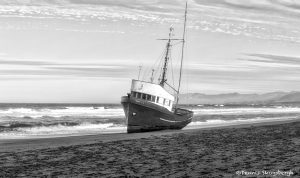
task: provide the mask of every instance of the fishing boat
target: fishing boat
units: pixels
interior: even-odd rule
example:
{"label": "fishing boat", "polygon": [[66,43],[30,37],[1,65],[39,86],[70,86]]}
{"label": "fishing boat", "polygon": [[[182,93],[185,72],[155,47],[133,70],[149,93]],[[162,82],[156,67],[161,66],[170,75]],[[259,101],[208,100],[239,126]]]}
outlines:
{"label": "fishing boat", "polygon": [[[183,34],[182,38],[178,39],[173,38],[173,29],[171,26],[169,33],[169,37],[166,39],[160,39],[168,41],[164,52],[164,56],[162,59],[162,66],[160,72],[160,76],[157,83],[153,82],[153,69],[150,81],[146,81],[138,79],[133,79],[131,85],[131,91],[127,95],[122,97],[121,101],[125,114],[128,133],[144,132],[169,129],[181,129],[191,122],[193,116],[193,112],[187,109],[179,108],[178,104],[179,100],[180,88],[182,76],[182,70],[184,54],[187,13],[187,3],[185,9]],[[170,52],[174,41],[181,42],[181,55],[178,85],[177,90],[167,82],[167,77],[168,63],[170,59]],[[165,88],[167,88],[173,90],[173,94]]]}

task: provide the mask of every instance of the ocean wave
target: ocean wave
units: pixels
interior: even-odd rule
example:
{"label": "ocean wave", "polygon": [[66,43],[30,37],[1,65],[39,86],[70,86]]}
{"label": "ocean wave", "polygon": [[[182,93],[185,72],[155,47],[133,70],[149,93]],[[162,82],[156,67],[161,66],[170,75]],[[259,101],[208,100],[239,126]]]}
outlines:
{"label": "ocean wave", "polygon": [[11,130],[18,128],[29,127],[38,127],[42,126],[46,127],[53,126],[61,125],[66,126],[72,126],[81,125],[82,123],[99,124],[103,124],[112,123],[118,125],[124,125],[126,121],[122,118],[118,117],[119,118],[114,118],[84,117],[77,117],[79,118],[73,117],[68,117],[70,116],[66,117],[62,117],[58,118],[46,117],[41,118],[38,120],[31,120],[27,118],[24,119],[20,118],[11,118],[4,121],[4,120],[0,121],[0,132]]}
{"label": "ocean wave", "polygon": [[84,116],[105,117],[117,117],[124,116],[124,113],[122,108],[116,108],[96,107],[66,107],[62,108],[54,108],[56,109],[50,108],[4,108],[0,109],[0,118],[3,117],[17,117],[22,118],[20,117],[35,118],[50,117],[79,116]]}
{"label": "ocean wave", "polygon": [[[45,107],[46,108],[39,107],[25,108],[27,107],[15,108],[0,108],[0,120],[8,120],[12,118],[33,119],[58,118],[69,117],[74,117],[78,118],[83,117],[99,117],[106,118],[121,117],[125,117],[123,109],[119,106],[110,107],[102,106],[90,106],[86,107],[78,106],[63,106],[58,107],[51,107],[53,108]],[[282,113],[300,113],[300,107],[273,106],[251,107],[204,107],[200,106],[201,107],[189,108],[194,111],[194,115],[230,115],[253,114],[262,114],[275,113],[273,114]]]}
{"label": "ocean wave", "polygon": [[[13,106],[15,107],[9,106],[5,107],[0,107],[0,139],[15,138],[46,137],[53,137],[79,135],[91,134],[112,133],[124,132],[126,131],[124,111],[120,105],[107,106],[105,105],[91,105],[87,106],[71,105],[31,105]],[[294,106],[287,106],[283,105],[275,106],[261,106],[257,107],[245,106],[212,106],[200,105],[202,106],[190,107],[190,109],[194,111],[194,116],[192,121],[188,126],[188,128],[217,126],[243,123],[258,122],[280,119],[288,119],[298,117],[300,117],[300,107]]]}
{"label": "ocean wave", "polygon": [[26,138],[39,137],[56,137],[65,136],[86,135],[91,134],[112,133],[118,133],[125,132],[126,130],[126,126],[112,123],[99,124],[85,123],[80,123],[82,124],[74,125],[63,125],[65,124],[50,125],[46,126],[46,125],[30,127],[21,127],[10,130],[7,130],[3,132],[0,132],[0,139]]}
{"label": "ocean wave", "polygon": [[255,117],[250,119],[240,118],[233,120],[227,120],[215,119],[203,121],[194,121],[189,124],[186,128],[186,129],[199,128],[213,127],[220,126],[224,126],[235,125],[244,124],[259,123],[273,121],[285,121],[289,120],[300,119],[300,116],[286,116],[284,117],[272,117],[268,118],[264,117]]}
{"label": "ocean wave", "polygon": [[21,128],[36,127],[44,126],[46,127],[59,125],[68,126],[73,126],[80,125],[80,123],[74,122],[64,122],[50,123],[34,122],[9,122],[11,123],[0,124],[0,132],[2,131],[13,130],[17,128]]}
{"label": "ocean wave", "polygon": [[217,119],[226,121],[242,119],[245,120],[247,120],[255,118],[266,118],[285,117],[289,117],[300,116],[300,113],[296,112],[297,113],[256,113],[238,114],[214,114],[216,115],[210,114],[206,114],[208,115],[202,114],[195,114],[193,118],[193,121],[198,121],[205,122],[211,120],[215,120]]}
{"label": "ocean wave", "polygon": [[202,108],[191,109],[193,110],[195,115],[224,115],[243,114],[257,114],[276,113],[300,113],[300,108],[298,107],[287,107],[280,106],[276,107],[269,107],[255,108],[251,107],[245,108]]}

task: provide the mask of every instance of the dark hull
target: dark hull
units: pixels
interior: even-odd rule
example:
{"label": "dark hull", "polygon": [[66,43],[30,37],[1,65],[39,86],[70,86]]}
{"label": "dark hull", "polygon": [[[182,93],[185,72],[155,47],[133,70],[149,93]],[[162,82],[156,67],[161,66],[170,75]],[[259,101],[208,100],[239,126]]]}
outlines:
{"label": "dark hull", "polygon": [[182,109],[177,109],[173,112],[171,112],[165,108],[146,101],[126,96],[124,96],[121,100],[122,105],[125,113],[126,118],[127,130],[128,133],[143,132],[153,131],[157,130],[174,129],[181,129],[191,122],[194,112]]}

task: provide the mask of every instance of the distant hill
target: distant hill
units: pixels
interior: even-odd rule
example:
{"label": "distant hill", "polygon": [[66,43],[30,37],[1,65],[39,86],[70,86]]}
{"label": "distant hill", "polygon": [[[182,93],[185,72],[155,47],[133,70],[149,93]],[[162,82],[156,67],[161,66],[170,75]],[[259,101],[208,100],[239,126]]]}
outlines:
{"label": "distant hill", "polygon": [[192,93],[184,94],[180,95],[180,103],[183,104],[237,104],[253,104],[268,103],[289,102],[300,102],[300,92],[270,92],[272,93],[258,94],[248,94],[230,93],[224,94],[210,95],[198,93]]}

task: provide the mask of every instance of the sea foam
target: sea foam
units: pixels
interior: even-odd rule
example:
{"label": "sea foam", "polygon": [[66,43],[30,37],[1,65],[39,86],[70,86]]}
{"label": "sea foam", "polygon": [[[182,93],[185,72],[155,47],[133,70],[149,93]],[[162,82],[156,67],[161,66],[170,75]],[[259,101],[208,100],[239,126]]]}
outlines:
{"label": "sea foam", "polygon": [[[80,105],[82,106],[74,105],[53,104],[51,105],[38,104],[32,105],[28,104],[24,105],[15,105],[11,104],[8,106],[0,106],[0,139],[15,138],[55,137],[78,135],[116,133],[122,133],[126,131],[125,115],[121,105]],[[249,123],[261,122],[275,120],[286,120],[300,117],[300,105],[283,105],[274,106],[272,105],[255,105],[241,106],[237,105],[233,106],[223,105],[212,105],[184,106],[194,111],[194,116],[192,121],[186,128],[198,128]]]}

